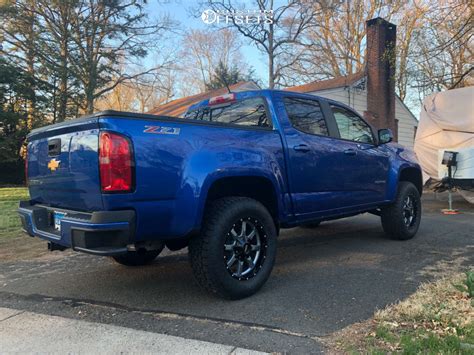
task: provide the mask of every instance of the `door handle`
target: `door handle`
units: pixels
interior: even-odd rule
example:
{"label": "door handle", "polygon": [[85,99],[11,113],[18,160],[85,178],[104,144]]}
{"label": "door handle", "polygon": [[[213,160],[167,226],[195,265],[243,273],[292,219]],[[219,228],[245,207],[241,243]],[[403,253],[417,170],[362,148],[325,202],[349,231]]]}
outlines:
{"label": "door handle", "polygon": [[304,144],[300,144],[295,146],[292,148],[296,151],[304,152],[308,152],[310,149],[308,145]]}
{"label": "door handle", "polygon": [[357,151],[353,149],[346,149],[345,151],[344,149],[344,154],[348,155],[353,156],[357,155]]}

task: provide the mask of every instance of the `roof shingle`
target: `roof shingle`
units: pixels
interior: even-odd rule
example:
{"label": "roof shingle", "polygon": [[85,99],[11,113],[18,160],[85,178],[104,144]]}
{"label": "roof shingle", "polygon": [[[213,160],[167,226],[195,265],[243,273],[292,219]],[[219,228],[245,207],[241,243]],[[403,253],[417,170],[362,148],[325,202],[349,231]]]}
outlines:
{"label": "roof shingle", "polygon": [[320,81],[315,81],[307,84],[291,87],[285,89],[283,90],[302,93],[306,93],[319,91],[323,90],[349,86],[363,78],[366,74],[362,71],[356,73],[345,76],[339,77],[332,79]]}

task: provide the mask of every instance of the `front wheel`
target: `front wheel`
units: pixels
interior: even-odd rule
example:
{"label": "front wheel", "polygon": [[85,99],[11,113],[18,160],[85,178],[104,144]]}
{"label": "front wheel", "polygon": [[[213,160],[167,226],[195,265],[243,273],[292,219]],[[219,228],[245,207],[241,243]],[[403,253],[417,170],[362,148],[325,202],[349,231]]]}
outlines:
{"label": "front wheel", "polygon": [[189,256],[195,277],[200,285],[209,292],[221,297],[231,299],[239,299],[250,296],[259,290],[269,277],[274,264],[276,252],[276,229],[272,217],[265,207],[258,201],[244,197],[231,197],[220,199],[212,203],[207,210],[202,229],[201,235],[191,239],[189,245]]}
{"label": "front wheel", "polygon": [[381,218],[383,229],[392,239],[406,240],[413,238],[418,230],[421,218],[422,211],[421,200],[419,192],[415,185],[409,182],[401,181],[399,184],[396,198],[393,203],[381,209]]}

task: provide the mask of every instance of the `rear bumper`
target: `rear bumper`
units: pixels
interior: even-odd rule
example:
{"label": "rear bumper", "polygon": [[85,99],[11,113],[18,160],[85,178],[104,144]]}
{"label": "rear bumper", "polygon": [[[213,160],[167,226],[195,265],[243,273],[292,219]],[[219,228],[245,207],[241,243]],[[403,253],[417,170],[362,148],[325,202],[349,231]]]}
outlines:
{"label": "rear bumper", "polygon": [[[21,201],[18,210],[24,230],[31,236],[40,238],[67,248],[92,254],[106,256],[123,254],[127,252],[127,246],[133,243],[135,227],[135,211],[131,210],[115,211],[102,211],[87,213],[61,209],[57,209],[46,206],[38,205],[31,205],[29,201]],[[60,231],[56,230],[52,219],[54,212],[61,212],[66,214],[60,221],[61,228]]]}

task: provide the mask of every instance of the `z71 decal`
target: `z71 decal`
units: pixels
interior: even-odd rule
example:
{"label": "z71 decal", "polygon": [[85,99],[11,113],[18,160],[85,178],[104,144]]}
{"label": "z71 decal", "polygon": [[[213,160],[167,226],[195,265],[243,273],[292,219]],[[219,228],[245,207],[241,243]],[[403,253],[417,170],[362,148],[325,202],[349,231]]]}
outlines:
{"label": "z71 decal", "polygon": [[159,134],[176,135],[180,135],[180,128],[171,127],[157,126],[145,126],[145,130],[142,132],[146,133]]}

